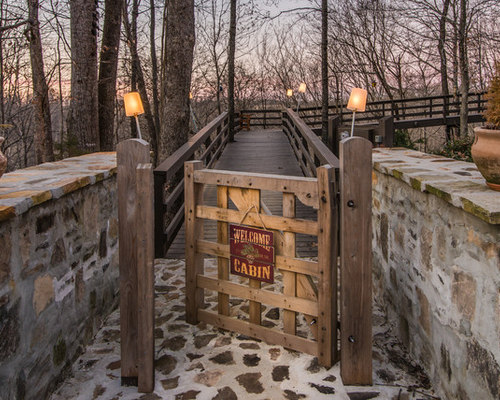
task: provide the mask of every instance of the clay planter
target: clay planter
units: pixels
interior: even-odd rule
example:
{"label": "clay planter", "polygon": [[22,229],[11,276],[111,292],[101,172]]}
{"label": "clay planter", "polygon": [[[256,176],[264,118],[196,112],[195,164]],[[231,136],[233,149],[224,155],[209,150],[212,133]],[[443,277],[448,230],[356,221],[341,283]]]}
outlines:
{"label": "clay planter", "polygon": [[481,128],[474,128],[475,135],[475,139],[471,149],[472,157],[478,169],[486,180],[489,187],[494,190],[500,191],[500,130]]}
{"label": "clay planter", "polygon": [[6,156],[2,153],[1,149],[1,145],[2,145],[5,139],[2,137],[0,137],[0,177],[2,176],[5,171],[7,167],[7,160]]}

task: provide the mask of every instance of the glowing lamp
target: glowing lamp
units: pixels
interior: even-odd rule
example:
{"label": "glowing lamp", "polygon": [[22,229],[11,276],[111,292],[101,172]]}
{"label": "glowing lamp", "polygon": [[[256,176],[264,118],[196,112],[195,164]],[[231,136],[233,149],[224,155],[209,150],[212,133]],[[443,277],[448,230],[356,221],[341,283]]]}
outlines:
{"label": "glowing lamp", "polygon": [[124,103],[126,115],[127,116],[135,117],[138,134],[139,139],[143,139],[142,138],[138,117],[139,115],[144,113],[144,108],[140,96],[138,92],[131,92],[124,95]]}
{"label": "glowing lamp", "polygon": [[306,88],[307,88],[306,84],[304,82],[300,84],[299,89],[298,88],[299,93],[304,93],[306,92]]}
{"label": "glowing lamp", "polygon": [[291,89],[287,89],[287,96],[290,97],[293,95],[293,90]]}
{"label": "glowing lamp", "polygon": [[353,88],[351,92],[347,107],[347,109],[355,112],[359,111],[360,112],[364,112],[366,107],[367,93],[367,91],[363,89],[359,88]]}
{"label": "glowing lamp", "polygon": [[192,92],[189,92],[189,99],[192,100],[193,99],[193,95]]}
{"label": "glowing lamp", "polygon": [[131,92],[124,95],[124,103],[126,114],[126,116],[136,116],[144,113],[144,108],[140,96],[138,92]]}
{"label": "glowing lamp", "polygon": [[347,109],[353,111],[353,116],[352,121],[351,132],[350,136],[352,137],[354,132],[355,116],[357,111],[364,112],[366,108],[367,91],[363,89],[359,88],[353,88],[351,92],[347,107]]}

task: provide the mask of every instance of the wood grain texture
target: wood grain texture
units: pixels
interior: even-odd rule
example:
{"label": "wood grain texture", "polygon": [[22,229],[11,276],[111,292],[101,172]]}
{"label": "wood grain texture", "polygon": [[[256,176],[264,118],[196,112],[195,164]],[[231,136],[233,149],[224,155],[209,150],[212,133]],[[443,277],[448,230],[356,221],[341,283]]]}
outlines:
{"label": "wood grain texture", "polygon": [[354,137],[343,140],[340,144],[340,151],[341,167],[340,171],[341,215],[341,350],[341,373],[344,384],[353,385],[365,385],[372,384],[372,246],[371,211],[372,203],[371,184],[372,165],[371,161],[372,147],[370,142],[362,138]]}
{"label": "wood grain texture", "polygon": [[278,331],[251,323],[233,318],[216,314],[216,313],[204,310],[199,310],[198,315],[199,320],[223,329],[234,331],[249,336],[260,339],[267,343],[271,344],[280,345],[284,347],[316,356],[317,354],[317,342],[296,336],[278,332]]}
{"label": "wood grain texture", "polygon": [[197,204],[201,204],[203,200],[203,185],[194,183],[194,171],[202,169],[203,165],[201,161],[187,161],[184,167],[185,193],[185,204],[186,254],[186,321],[191,324],[198,324],[197,310],[203,306],[204,302],[204,296],[203,289],[196,287],[196,276],[203,273],[203,254],[196,252],[196,239],[203,237],[203,223],[196,216],[195,209]]}
{"label": "wood grain texture", "polygon": [[137,215],[135,228],[137,232],[137,257],[138,261],[137,268],[138,303],[138,324],[140,328],[138,332],[138,391],[144,393],[153,392],[154,388],[154,204],[153,175],[152,164],[139,164],[136,171]]}
{"label": "wood grain texture", "polygon": [[329,367],[332,365],[336,355],[337,333],[337,275],[336,238],[335,210],[334,169],[329,166],[324,166],[317,169],[318,185],[318,191],[321,199],[318,214],[318,221],[320,226],[318,240],[318,262],[321,277],[318,282],[318,299],[320,314],[318,321],[318,329],[319,361],[322,366]]}
{"label": "wood grain texture", "polygon": [[314,235],[318,235],[318,223],[315,221],[300,219],[294,219],[276,216],[271,216],[257,213],[253,211],[251,212],[231,210],[208,206],[196,206],[196,216],[199,218],[215,220],[238,224],[245,218],[243,224],[259,228],[273,230],[277,230]]}
{"label": "wood grain texture", "polygon": [[138,374],[137,363],[138,365],[137,350],[138,341],[137,288],[137,232],[135,228],[137,215],[136,180],[136,168],[138,164],[150,162],[150,146],[146,141],[138,139],[131,139],[119,143],[117,147],[118,191],[119,244],[120,294],[120,321],[121,343],[121,373],[122,379],[137,378]]}
{"label": "wood grain texture", "polygon": [[211,277],[198,275],[197,280],[197,285],[202,288],[227,294],[232,296],[249,300],[256,303],[263,303],[272,306],[316,316],[318,315],[318,303],[313,301],[298,298],[294,296],[289,296],[267,290],[262,290],[258,288],[247,287],[244,285],[227,281],[221,281]]}
{"label": "wood grain texture", "polygon": [[[227,258],[223,257],[217,257],[218,271],[218,279],[223,280],[229,280],[229,263]],[[228,188],[227,186],[217,186],[217,206],[221,208],[228,208],[229,199]],[[217,221],[217,242],[222,245],[228,245],[228,223]],[[229,315],[230,310],[229,295],[222,293],[218,293],[218,313],[224,315]]]}
{"label": "wood grain texture", "polygon": [[[291,232],[283,232],[283,245],[279,247],[280,254],[294,259],[296,255],[295,240],[295,234]],[[282,271],[283,279],[283,295],[296,297],[296,275],[294,272]],[[283,310],[283,328],[285,333],[295,335],[296,333],[296,313],[288,310]],[[283,193],[283,217],[294,218],[295,216],[295,195],[292,193]]]}

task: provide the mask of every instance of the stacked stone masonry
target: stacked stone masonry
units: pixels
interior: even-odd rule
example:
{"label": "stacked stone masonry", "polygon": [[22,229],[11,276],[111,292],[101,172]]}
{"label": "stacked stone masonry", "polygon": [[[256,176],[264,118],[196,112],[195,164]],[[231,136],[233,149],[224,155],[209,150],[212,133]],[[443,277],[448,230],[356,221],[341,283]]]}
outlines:
{"label": "stacked stone masonry", "polygon": [[44,399],[70,370],[71,365],[100,326],[102,319],[107,316],[117,302],[118,280],[118,230],[116,202],[116,157],[114,153],[97,153],[33,167],[5,174],[0,179],[0,399]]}
{"label": "stacked stone masonry", "polygon": [[456,161],[405,149],[375,149],[373,155],[373,222],[374,284],[375,296],[383,299],[389,314],[398,322],[400,338],[428,372],[434,387],[439,389],[444,399],[500,399],[500,193],[489,190],[474,164]]}

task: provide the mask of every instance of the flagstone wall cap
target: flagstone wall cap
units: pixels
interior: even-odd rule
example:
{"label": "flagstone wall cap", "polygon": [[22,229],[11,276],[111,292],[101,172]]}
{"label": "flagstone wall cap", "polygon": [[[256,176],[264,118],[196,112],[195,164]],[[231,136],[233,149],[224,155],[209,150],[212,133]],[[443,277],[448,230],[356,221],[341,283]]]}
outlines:
{"label": "flagstone wall cap", "polygon": [[406,183],[416,190],[434,195],[455,206],[491,224],[500,224],[500,193],[487,188],[485,181],[473,163],[459,161],[437,155],[429,154],[404,148],[378,148],[373,150],[373,169],[383,174],[389,175]]}
{"label": "flagstone wall cap", "polygon": [[31,208],[48,201],[54,199],[109,178],[117,174],[116,157],[116,152],[101,152],[69,158],[60,161],[41,164],[36,166],[18,170],[4,174],[0,179],[0,221],[4,220],[23,214]]}

